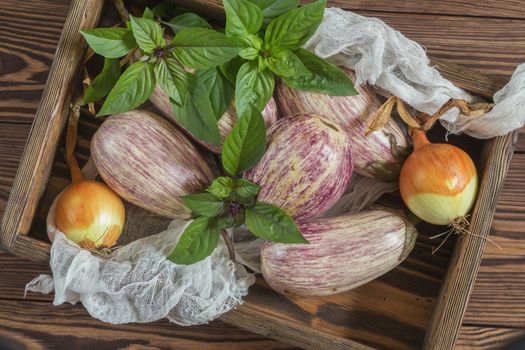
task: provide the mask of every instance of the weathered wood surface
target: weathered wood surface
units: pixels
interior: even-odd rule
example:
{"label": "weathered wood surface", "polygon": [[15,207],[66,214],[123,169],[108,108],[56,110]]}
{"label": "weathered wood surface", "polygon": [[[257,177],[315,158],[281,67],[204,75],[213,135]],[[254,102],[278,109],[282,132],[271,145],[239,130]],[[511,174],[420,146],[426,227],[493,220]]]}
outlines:
{"label": "weathered wood surface", "polygon": [[58,45],[41,101],[38,106],[28,140],[19,167],[22,171],[17,173],[10,195],[11,199],[6,206],[1,229],[2,237],[2,244],[7,247],[11,247],[16,239],[17,235],[24,235],[28,233],[38,203],[49,177],[52,167],[52,163],[62,130],[67,119],[69,107],[76,85],[80,78],[80,70],[85,50],[87,46],[79,31],[86,28],[91,28],[97,24],[104,2],[103,0],[73,0],[70,7]]}
{"label": "weathered wood surface", "polygon": [[[525,314],[522,308],[525,304],[523,275],[525,271],[525,245],[523,235],[525,203],[521,194],[525,187],[523,176],[525,169],[525,159],[519,160],[521,156],[516,154],[497,211],[491,237],[506,248],[503,252],[489,244],[487,248],[465,321],[468,325],[460,336],[458,348],[471,349],[489,349],[491,345],[505,340],[510,331],[501,326],[517,327],[525,325]],[[46,48],[42,48],[43,55],[36,44],[16,38],[16,45],[5,39],[13,40],[13,30],[25,37],[31,36],[31,31],[21,19],[33,16],[51,22],[45,25],[48,43],[59,40],[60,28],[55,34],[56,18],[65,14],[58,11],[68,6],[62,3],[47,2],[52,11],[44,11],[46,1],[38,1],[33,11],[28,15],[18,8],[26,9],[34,7],[23,1],[3,1],[0,5],[0,18],[9,17],[18,27],[9,31],[0,30],[0,76],[0,95],[10,90],[18,92],[1,95],[0,109],[0,217],[3,212],[3,208],[17,164],[29,128],[11,126],[13,122],[27,124],[31,119],[31,108],[35,109],[49,65],[44,66]],[[494,73],[508,78],[515,64],[524,59],[525,43],[521,37],[525,25],[523,21],[493,19],[489,18],[466,19],[453,16],[422,16],[407,21],[407,14],[399,15],[392,13],[374,12],[370,14],[382,17],[385,21],[426,46],[431,54],[476,67],[485,73]],[[24,283],[38,273],[35,269],[24,275],[26,265],[35,266],[18,260],[9,272],[17,283],[16,287],[8,286],[6,291],[0,283],[0,299],[20,298]],[[487,1],[470,7],[477,11],[488,9],[496,9],[502,1]],[[340,310],[325,309],[325,315],[308,321],[326,323],[326,314],[341,316]],[[494,11],[492,16],[518,18],[524,14],[516,6],[511,15]],[[8,57],[18,56],[19,66],[6,65],[5,47],[9,47]],[[381,2],[364,1],[358,2],[348,1],[350,7],[357,3],[373,6],[381,6]],[[28,58],[24,51],[38,57],[45,56],[40,63]],[[16,17],[5,13],[4,3],[9,11],[16,9],[20,15]],[[402,1],[390,6],[413,6],[410,1]],[[46,301],[50,298],[31,294],[30,298]],[[79,332],[80,328],[70,328],[66,333],[74,335]],[[300,303],[300,307],[312,311],[316,306],[305,305]],[[429,261],[428,266],[433,268],[433,274],[440,268],[433,266],[435,261]],[[23,89],[34,91],[20,99]],[[523,137],[517,148],[525,152]],[[456,8],[441,12],[457,15]],[[54,309],[46,303],[46,312],[51,313]],[[9,81],[3,73],[5,68],[9,69]],[[47,49],[50,63],[53,50]],[[113,328],[109,327],[104,330],[108,335]],[[8,90],[4,89],[7,80],[10,85]],[[5,264],[0,269],[3,278]],[[147,342],[148,336],[143,334],[143,341]],[[23,70],[23,75],[13,74]],[[3,107],[16,106],[11,110]],[[81,340],[77,339],[75,344],[81,344]],[[17,333],[17,338],[25,333]],[[384,9],[388,11],[395,11],[391,8]],[[502,6],[507,12],[509,7]],[[469,2],[462,2],[467,7]]]}
{"label": "weathered wood surface", "polygon": [[[463,326],[461,332],[459,339],[456,345],[456,350],[493,350],[502,349],[510,344],[515,342],[516,340],[525,336],[525,330],[517,329],[489,327],[467,326]],[[522,348],[514,348],[518,350]]]}

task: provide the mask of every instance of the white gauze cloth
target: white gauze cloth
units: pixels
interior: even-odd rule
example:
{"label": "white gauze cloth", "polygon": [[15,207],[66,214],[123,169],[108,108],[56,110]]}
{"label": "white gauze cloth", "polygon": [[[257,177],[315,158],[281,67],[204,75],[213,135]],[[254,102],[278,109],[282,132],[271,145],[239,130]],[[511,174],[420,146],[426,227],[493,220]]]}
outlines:
{"label": "white gauze cloth", "polygon": [[[358,84],[367,83],[381,88],[391,94],[400,98],[417,110],[432,115],[451,98],[475,102],[475,98],[442,77],[435,68],[429,66],[429,60],[424,49],[417,43],[407,38],[378,19],[361,16],[354,13],[336,8],[330,8],[325,11],[324,19],[317,31],[305,46],[319,56],[330,60],[335,63],[355,70]],[[489,138],[503,135],[511,131],[522,127],[525,121],[525,63],[518,67],[511,80],[503,89],[494,95],[495,106],[492,111],[480,117],[469,117],[460,114],[456,107],[441,117],[442,124],[452,133],[464,132],[476,138]]]}
{"label": "white gauze cloth", "polygon": [[242,302],[242,297],[247,295],[249,286],[254,283],[255,277],[246,271],[244,267],[229,260],[227,249],[222,240],[211,256],[193,265],[176,265],[165,258],[172,250],[189,221],[174,220],[165,231],[133,242],[115,250],[108,258],[99,257],[84,249],[80,248],[55,227],[54,215],[56,199],[47,217],[47,230],[52,242],[50,263],[53,275],[40,275],[26,286],[26,291],[46,293],[55,292],[54,305],[59,305],[67,302],[74,304],[80,301],[92,317],[114,324],[133,322],[149,322],[165,318],[180,325],[204,324],[229,311]]}

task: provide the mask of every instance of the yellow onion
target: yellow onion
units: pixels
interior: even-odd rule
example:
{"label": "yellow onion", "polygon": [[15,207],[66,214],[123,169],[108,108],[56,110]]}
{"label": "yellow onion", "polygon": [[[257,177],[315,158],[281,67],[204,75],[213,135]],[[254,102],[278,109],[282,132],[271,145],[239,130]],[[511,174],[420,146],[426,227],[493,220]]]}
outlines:
{"label": "yellow onion", "polygon": [[123,203],[119,196],[105,184],[96,181],[88,180],[81,180],[69,186],[62,194],[57,202],[55,214],[55,223],[57,228],[67,236],[67,238],[78,244],[83,248],[107,248],[115,245],[124,227],[125,211]]}
{"label": "yellow onion", "polygon": [[[65,234],[67,238],[76,243],[81,247],[96,250],[110,247],[115,245],[123,229],[125,220],[125,209],[121,198],[107,185],[100,182],[85,179],[74,155],[74,150],[76,142],[79,111],[79,107],[73,108],[69,120],[66,137],[66,160],[71,173],[72,184],[65,189],[58,199],[55,208],[55,225],[57,229]],[[78,100],[74,103],[79,104]]]}
{"label": "yellow onion", "polygon": [[404,163],[400,175],[400,190],[403,200],[409,209],[422,220],[437,225],[446,225],[453,224],[467,215],[472,208],[476,198],[478,183],[477,171],[473,162],[466,152],[455,146],[447,144],[433,144],[429,142],[424,132],[420,130],[412,129],[411,134],[414,146],[414,150]]}

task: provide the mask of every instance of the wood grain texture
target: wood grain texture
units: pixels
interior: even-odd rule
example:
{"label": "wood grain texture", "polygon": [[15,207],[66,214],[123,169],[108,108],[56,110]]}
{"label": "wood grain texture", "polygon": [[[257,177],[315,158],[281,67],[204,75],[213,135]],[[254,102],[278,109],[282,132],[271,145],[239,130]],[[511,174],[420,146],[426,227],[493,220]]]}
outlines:
{"label": "wood grain texture", "polygon": [[[50,309],[47,303],[23,301],[0,300],[0,345],[12,348],[41,349],[124,349],[175,349],[230,350],[252,349],[256,350],[291,349],[295,347],[230,327],[219,321],[207,325],[192,327],[180,327],[165,321],[141,324],[110,325],[92,318],[84,309],[70,305],[64,305]],[[28,320],[32,321],[28,328]]]}
{"label": "wood grain texture", "polygon": [[[432,0],[404,1],[378,0],[374,1],[366,0],[328,0],[328,6],[335,7],[339,7],[352,10],[361,10],[402,13],[409,16],[412,14],[433,14],[461,16],[462,18],[479,16],[482,17],[491,17],[514,18],[525,19],[525,9],[521,0],[501,0],[493,1],[475,2],[475,7],[473,0],[442,0],[438,1]],[[309,2],[304,0],[301,2]]]}
{"label": "wood grain texture", "polygon": [[0,122],[0,222],[1,222],[5,209],[11,188],[24,148],[30,129],[30,125],[24,124],[13,124]]}
{"label": "wood grain texture", "polygon": [[[338,7],[349,10],[356,11],[369,11],[401,13],[405,16],[409,13],[410,15],[417,14],[421,14],[426,15],[431,14],[459,16],[459,18],[480,16],[495,18],[502,17],[506,19],[510,18],[525,19],[525,11],[523,4],[520,0],[503,0],[480,2],[473,6],[473,2],[469,0],[443,0],[439,1],[429,0],[407,1],[400,1],[380,0],[376,1],[364,0],[328,0],[327,7]],[[218,0],[200,0],[195,3],[191,0],[167,0],[201,12],[215,15],[221,8],[222,1]],[[303,4],[311,2],[313,0],[301,0]]]}
{"label": "wood grain texture", "polygon": [[500,249],[489,242],[486,246],[482,262],[471,298],[465,316],[464,322],[475,325],[489,324],[508,327],[525,327],[525,296],[523,292],[525,288],[525,181],[524,177],[525,169],[525,153],[515,153],[499,200],[492,226],[490,238],[503,249]]}
{"label": "wood grain texture", "polygon": [[50,72],[48,81],[41,100],[20,165],[21,170],[17,173],[3,219],[1,230],[2,242],[4,246],[8,247],[12,246],[18,234],[26,235],[29,229],[38,203],[49,177],[56,148],[67,117],[67,113],[75,85],[78,80],[78,74],[86,44],[81,37],[79,30],[92,27],[97,24],[102,8],[103,0],[91,0],[87,1],[74,0],[71,6]]}
{"label": "wood grain texture", "polygon": [[503,328],[489,327],[463,326],[461,330],[460,336],[455,348],[455,350],[489,350],[502,349],[510,344],[514,343],[519,338],[525,336],[525,330]]}
{"label": "wood grain texture", "polygon": [[31,123],[40,99],[62,30],[64,21],[69,7],[70,0],[38,0],[34,1],[2,0],[0,4],[0,72],[0,122]]}

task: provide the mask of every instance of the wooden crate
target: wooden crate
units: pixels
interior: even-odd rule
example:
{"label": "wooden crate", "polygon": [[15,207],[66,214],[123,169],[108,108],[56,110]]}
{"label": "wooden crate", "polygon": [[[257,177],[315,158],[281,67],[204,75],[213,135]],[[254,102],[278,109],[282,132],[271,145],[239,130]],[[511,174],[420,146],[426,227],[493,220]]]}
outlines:
{"label": "wooden crate", "polygon": [[[486,240],[471,236],[450,242],[434,256],[430,254],[432,243],[428,238],[435,228],[428,225],[419,225],[420,236],[410,257],[394,270],[374,281],[354,290],[334,296],[314,298],[286,297],[273,292],[260,277],[242,306],[223,316],[222,320],[246,329],[302,347],[312,349],[453,349],[481,260]],[[73,0],[49,76],[12,189],[1,228],[2,245],[16,255],[35,261],[48,261],[50,245],[45,232],[45,216],[50,200],[67,185],[67,170],[60,154],[64,128],[73,91],[79,81],[79,72],[85,45],[78,30],[97,26],[105,0]],[[464,137],[456,138],[457,142],[471,151],[481,172],[479,194],[472,216],[471,231],[482,237],[488,236],[499,193],[504,181],[518,134],[517,132],[483,142]],[[459,86],[476,95],[489,99],[505,82],[443,61],[433,60],[442,74]],[[222,16],[221,0],[174,0],[172,1],[220,20]],[[81,120],[79,135],[79,158],[86,160],[88,153],[89,138],[100,122]]]}

